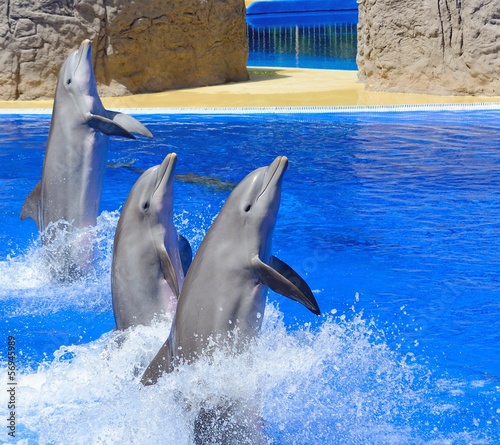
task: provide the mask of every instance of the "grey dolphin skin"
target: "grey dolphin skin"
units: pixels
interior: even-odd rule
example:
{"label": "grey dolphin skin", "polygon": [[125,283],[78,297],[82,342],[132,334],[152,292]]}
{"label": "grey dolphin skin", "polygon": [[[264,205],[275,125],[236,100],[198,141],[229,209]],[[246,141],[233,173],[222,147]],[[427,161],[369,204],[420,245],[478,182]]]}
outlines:
{"label": "grey dolphin skin", "polygon": [[[190,244],[184,239],[180,242],[173,221],[173,192],[174,174],[177,157],[175,152],[167,155],[161,164],[150,168],[140,176],[130,192],[119,219],[115,235],[111,274],[113,310],[117,329],[121,330],[140,324],[149,325],[155,317],[160,317],[167,314],[173,314],[184,278],[184,268],[188,267],[191,260]],[[182,249],[189,249],[188,255],[179,251],[179,243]],[[183,264],[183,257],[187,257],[188,264]]]}
{"label": "grey dolphin skin", "polygon": [[[84,40],[77,51],[73,52],[65,61],[59,73],[49,134],[44,160],[41,180],[28,196],[22,208],[21,219],[31,218],[35,220],[39,231],[43,232],[52,223],[64,220],[75,228],[82,228],[95,225],[97,220],[107,156],[107,136],[116,135],[134,139],[133,132],[152,137],[148,129],[133,117],[105,109],[98,94],[91,58],[91,44],[89,40]],[[49,244],[55,234],[46,234],[42,239],[43,244]],[[81,259],[73,258],[76,263],[83,267]]]}
{"label": "grey dolphin skin", "polygon": [[[287,157],[282,156],[275,159],[270,166],[257,169],[242,180],[231,193],[207,234],[194,258],[184,282],[169,336],[142,376],[142,385],[154,385],[163,373],[172,372],[176,365],[182,362],[190,363],[202,355],[212,353],[215,346],[227,345],[237,352],[244,350],[260,330],[264,314],[268,287],[281,294],[301,303],[315,314],[320,314],[320,309],[309,287],[297,273],[282,261],[271,255],[271,243],[280,203],[282,178],[288,163]],[[223,417],[234,410],[235,406],[225,405],[218,410],[201,411],[195,425],[195,442],[200,443],[226,443],[224,431],[214,432],[210,425],[217,425],[219,413]],[[261,436],[257,427],[253,437]]]}

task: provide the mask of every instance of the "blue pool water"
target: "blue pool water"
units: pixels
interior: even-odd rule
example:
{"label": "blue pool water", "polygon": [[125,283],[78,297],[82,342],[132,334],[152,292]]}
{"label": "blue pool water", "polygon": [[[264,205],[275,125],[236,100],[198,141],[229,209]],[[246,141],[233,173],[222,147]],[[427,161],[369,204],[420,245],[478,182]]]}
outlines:
{"label": "blue pool water", "polygon": [[[52,283],[43,267],[43,255],[33,222],[18,220],[24,198],[39,179],[50,116],[2,116],[0,120],[1,161],[0,168],[0,308],[2,321],[1,376],[6,376],[6,336],[15,335],[18,349],[17,438],[9,441],[3,421],[1,440],[10,443],[118,444],[189,443],[193,413],[184,411],[176,395],[180,390],[195,407],[211,397],[249,397],[262,408],[269,444],[500,444],[500,146],[499,111],[469,111],[216,115],[138,115],[154,134],[155,140],[111,140],[103,199],[95,240],[99,251],[94,270],[84,281],[71,284]],[[156,387],[141,389],[138,377],[168,334],[168,323],[131,329],[120,348],[114,341],[109,276],[113,235],[121,207],[140,171],[158,163],[172,150],[178,154],[177,173],[214,177],[225,183],[238,181],[253,169],[270,163],[276,155],[288,155],[290,162],[284,179],[282,203],[274,237],[274,252],[307,279],[324,314],[316,318],[302,306],[270,293],[261,336],[246,357],[216,357],[212,365],[202,362],[163,379]],[[178,180],[175,187],[175,212],[177,228],[197,247],[229,192]],[[0,392],[0,412],[6,413],[7,393]]]}
{"label": "blue pool water", "polygon": [[247,30],[249,49],[248,66],[260,66],[328,69],[356,70],[357,36],[357,11],[324,11],[320,13],[299,13],[252,15],[247,15]]}

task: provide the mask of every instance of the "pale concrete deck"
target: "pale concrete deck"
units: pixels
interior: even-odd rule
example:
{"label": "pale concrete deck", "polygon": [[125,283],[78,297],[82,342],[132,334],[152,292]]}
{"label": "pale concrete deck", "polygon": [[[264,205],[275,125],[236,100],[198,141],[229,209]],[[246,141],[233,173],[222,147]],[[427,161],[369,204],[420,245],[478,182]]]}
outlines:
{"label": "pale concrete deck", "polygon": [[[136,95],[102,99],[107,108],[165,108],[264,107],[343,106],[413,105],[428,104],[444,104],[457,103],[462,104],[492,102],[500,103],[500,96],[487,97],[475,96],[439,96],[418,94],[386,93],[366,91],[363,83],[358,83],[356,71],[274,68],[275,73],[257,74],[261,68],[251,69],[251,81],[141,95]],[[0,108],[52,108],[52,100],[42,100],[40,101],[0,101]]]}

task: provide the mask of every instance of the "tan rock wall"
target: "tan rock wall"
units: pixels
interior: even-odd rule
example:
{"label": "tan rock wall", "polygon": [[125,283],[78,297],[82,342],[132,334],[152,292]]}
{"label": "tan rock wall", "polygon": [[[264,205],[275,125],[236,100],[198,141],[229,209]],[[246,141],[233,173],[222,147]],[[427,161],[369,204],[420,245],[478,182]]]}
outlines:
{"label": "tan rock wall", "polygon": [[248,80],[246,64],[248,54],[244,0],[137,0],[133,2],[125,0],[3,0],[0,4],[0,100],[49,98],[53,96],[58,72],[63,62],[72,50],[77,49],[83,39],[88,38],[93,42],[94,67],[101,94],[108,95],[154,92],[177,88],[219,84],[231,81]]}
{"label": "tan rock wall", "polygon": [[360,79],[366,82],[366,88],[371,90],[464,95],[500,95],[500,2],[488,0],[359,0],[358,47],[357,61]]}

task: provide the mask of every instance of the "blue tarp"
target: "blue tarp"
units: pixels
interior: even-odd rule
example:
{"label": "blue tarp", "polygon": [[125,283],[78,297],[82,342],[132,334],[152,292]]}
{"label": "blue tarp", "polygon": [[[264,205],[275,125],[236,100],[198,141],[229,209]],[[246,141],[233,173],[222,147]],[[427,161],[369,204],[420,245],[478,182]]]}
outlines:
{"label": "blue tarp", "polygon": [[304,26],[302,27],[335,24],[357,24],[358,20],[358,10],[352,11],[334,11],[312,12],[276,13],[247,15],[246,20],[249,25],[254,28],[262,28],[286,26]]}

